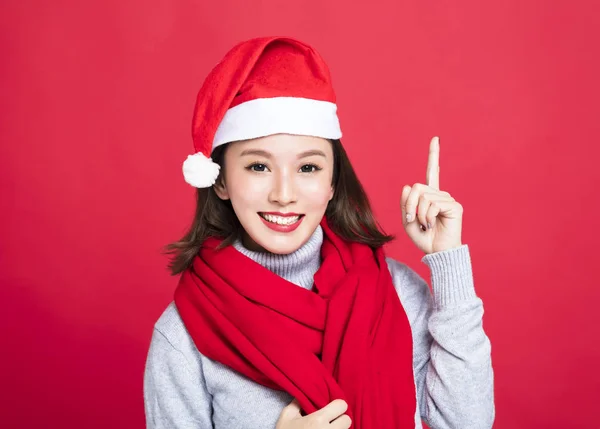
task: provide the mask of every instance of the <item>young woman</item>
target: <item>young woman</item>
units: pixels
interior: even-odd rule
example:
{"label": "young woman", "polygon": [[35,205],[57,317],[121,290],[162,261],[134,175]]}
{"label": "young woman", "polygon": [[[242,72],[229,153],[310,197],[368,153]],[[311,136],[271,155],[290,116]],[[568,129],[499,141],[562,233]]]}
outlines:
{"label": "young woman", "polygon": [[434,137],[430,146],[427,183],[404,187],[401,197],[402,221],[406,233],[424,254],[423,261],[431,270],[432,288],[409,267],[384,255],[382,245],[394,238],[382,232],[374,218],[367,198],[343,148],[334,92],[327,66],[315,50],[296,39],[275,37],[254,39],[236,45],[210,73],[199,92],[193,120],[194,153],[183,163],[185,181],[198,189],[196,215],[188,234],[170,247],[172,273],[181,275],[174,299],[155,325],[144,376],[145,408],[148,428],[246,428],[250,429],[355,428],[421,428],[421,418],[433,429],[491,428],[494,418],[493,381],[489,341],[482,327],[483,305],[475,293],[468,246],[461,242],[462,206],[439,187],[439,140]]}

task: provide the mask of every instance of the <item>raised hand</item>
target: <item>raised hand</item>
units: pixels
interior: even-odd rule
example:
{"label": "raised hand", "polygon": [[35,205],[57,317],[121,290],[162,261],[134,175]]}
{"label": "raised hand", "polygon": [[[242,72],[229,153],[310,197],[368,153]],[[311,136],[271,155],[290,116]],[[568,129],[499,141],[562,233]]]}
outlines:
{"label": "raised hand", "polygon": [[461,246],[463,207],[447,192],[440,190],[439,182],[440,172],[439,164],[440,144],[438,137],[434,137],[430,143],[426,177],[426,184],[416,183],[412,186],[406,185],[402,189],[401,204],[403,224],[405,231],[418,248],[427,254],[441,251]]}

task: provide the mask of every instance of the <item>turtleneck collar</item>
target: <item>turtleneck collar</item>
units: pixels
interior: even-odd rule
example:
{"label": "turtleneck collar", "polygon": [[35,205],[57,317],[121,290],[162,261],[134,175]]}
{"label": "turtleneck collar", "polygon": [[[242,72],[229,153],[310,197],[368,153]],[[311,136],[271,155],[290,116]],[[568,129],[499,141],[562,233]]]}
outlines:
{"label": "turtleneck collar", "polygon": [[283,255],[264,252],[253,251],[244,247],[240,239],[236,240],[233,244],[233,247],[243,254],[276,274],[293,283],[306,289],[311,289],[314,282],[314,275],[320,266],[320,251],[323,240],[323,232],[322,228],[319,224],[316,229],[307,242],[298,249],[292,253]]}

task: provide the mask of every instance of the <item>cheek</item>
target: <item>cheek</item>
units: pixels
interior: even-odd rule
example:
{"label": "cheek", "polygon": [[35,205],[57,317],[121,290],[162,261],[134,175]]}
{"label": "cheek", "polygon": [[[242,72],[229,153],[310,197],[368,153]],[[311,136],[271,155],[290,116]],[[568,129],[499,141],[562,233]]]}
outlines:
{"label": "cheek", "polygon": [[268,193],[268,185],[267,181],[254,178],[242,172],[238,174],[232,173],[228,183],[228,189],[232,205],[237,209],[250,208],[263,199]]}
{"label": "cheek", "polygon": [[326,180],[315,181],[310,183],[306,183],[305,186],[302,186],[302,200],[307,202],[308,204],[316,206],[326,206],[330,200],[332,195],[331,182],[325,179]]}

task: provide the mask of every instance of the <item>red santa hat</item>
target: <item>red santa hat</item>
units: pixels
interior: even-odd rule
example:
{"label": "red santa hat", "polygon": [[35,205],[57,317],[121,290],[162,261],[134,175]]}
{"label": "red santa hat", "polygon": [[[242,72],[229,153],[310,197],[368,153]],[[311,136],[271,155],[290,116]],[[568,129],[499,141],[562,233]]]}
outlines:
{"label": "red santa hat", "polygon": [[329,139],[339,139],[342,135],[337,114],[336,99],[327,65],[316,51],[308,45],[292,38],[280,37],[263,37],[249,40],[234,46],[208,75],[198,94],[193,116],[192,131],[195,153],[187,157],[183,164],[183,172],[186,183],[198,188],[210,187],[214,184],[219,173],[219,165],[212,161],[211,154],[216,147],[229,142],[255,138],[281,133],[314,136]]}

